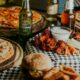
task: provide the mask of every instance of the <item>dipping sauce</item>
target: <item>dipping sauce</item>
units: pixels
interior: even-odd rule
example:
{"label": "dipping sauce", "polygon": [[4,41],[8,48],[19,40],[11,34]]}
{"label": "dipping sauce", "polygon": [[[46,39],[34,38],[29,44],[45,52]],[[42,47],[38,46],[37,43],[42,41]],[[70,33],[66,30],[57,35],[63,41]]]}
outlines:
{"label": "dipping sauce", "polygon": [[55,27],[51,28],[51,30],[52,34],[57,41],[60,40],[67,41],[69,38],[71,32],[68,31],[68,30],[60,28],[61,27]]}

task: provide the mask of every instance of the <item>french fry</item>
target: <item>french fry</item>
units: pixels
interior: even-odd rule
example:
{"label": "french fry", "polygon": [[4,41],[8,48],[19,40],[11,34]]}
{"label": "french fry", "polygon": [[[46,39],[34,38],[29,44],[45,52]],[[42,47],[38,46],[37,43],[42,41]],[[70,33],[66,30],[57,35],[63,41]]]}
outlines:
{"label": "french fry", "polygon": [[70,50],[69,52],[68,46],[66,46],[65,51],[65,55],[70,55]]}
{"label": "french fry", "polygon": [[70,51],[71,54],[74,54],[78,52],[77,49],[69,45],[68,46],[68,47]]}

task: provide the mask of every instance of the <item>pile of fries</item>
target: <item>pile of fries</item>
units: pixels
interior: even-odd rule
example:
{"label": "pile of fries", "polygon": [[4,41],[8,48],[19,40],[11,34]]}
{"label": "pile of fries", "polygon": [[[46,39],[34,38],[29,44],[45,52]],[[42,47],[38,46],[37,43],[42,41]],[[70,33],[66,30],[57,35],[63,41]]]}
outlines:
{"label": "pile of fries", "polygon": [[56,44],[54,51],[59,54],[68,55],[78,54],[78,50],[75,48],[69,45],[65,42],[61,40],[59,40]]}

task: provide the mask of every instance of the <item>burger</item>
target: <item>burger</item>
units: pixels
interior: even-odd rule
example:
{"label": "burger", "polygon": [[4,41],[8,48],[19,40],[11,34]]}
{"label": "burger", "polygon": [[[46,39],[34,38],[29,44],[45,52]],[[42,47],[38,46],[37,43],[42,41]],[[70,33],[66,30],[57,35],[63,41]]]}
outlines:
{"label": "burger", "polygon": [[38,78],[43,76],[44,74],[45,73],[51,69],[53,67],[52,64],[51,60],[48,55],[41,53],[33,53],[26,55],[24,59],[24,64],[26,65],[24,65],[29,74],[34,78]]}

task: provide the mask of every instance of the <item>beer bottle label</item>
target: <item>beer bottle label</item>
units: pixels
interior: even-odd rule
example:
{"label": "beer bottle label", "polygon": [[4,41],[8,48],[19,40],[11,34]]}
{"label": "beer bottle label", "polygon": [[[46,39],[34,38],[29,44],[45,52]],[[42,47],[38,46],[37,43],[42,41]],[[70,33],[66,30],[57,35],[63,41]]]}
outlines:
{"label": "beer bottle label", "polygon": [[51,5],[47,7],[47,14],[52,15],[54,15],[58,13],[58,4],[53,4],[55,5]]}
{"label": "beer bottle label", "polygon": [[22,27],[21,28],[21,35],[27,36],[27,35],[31,34],[31,29],[30,28],[31,26],[28,27],[24,26]]}
{"label": "beer bottle label", "polygon": [[31,18],[24,17],[24,15],[22,16],[21,25],[23,26],[20,27],[21,33],[19,34],[25,35],[29,35],[31,32]]}

